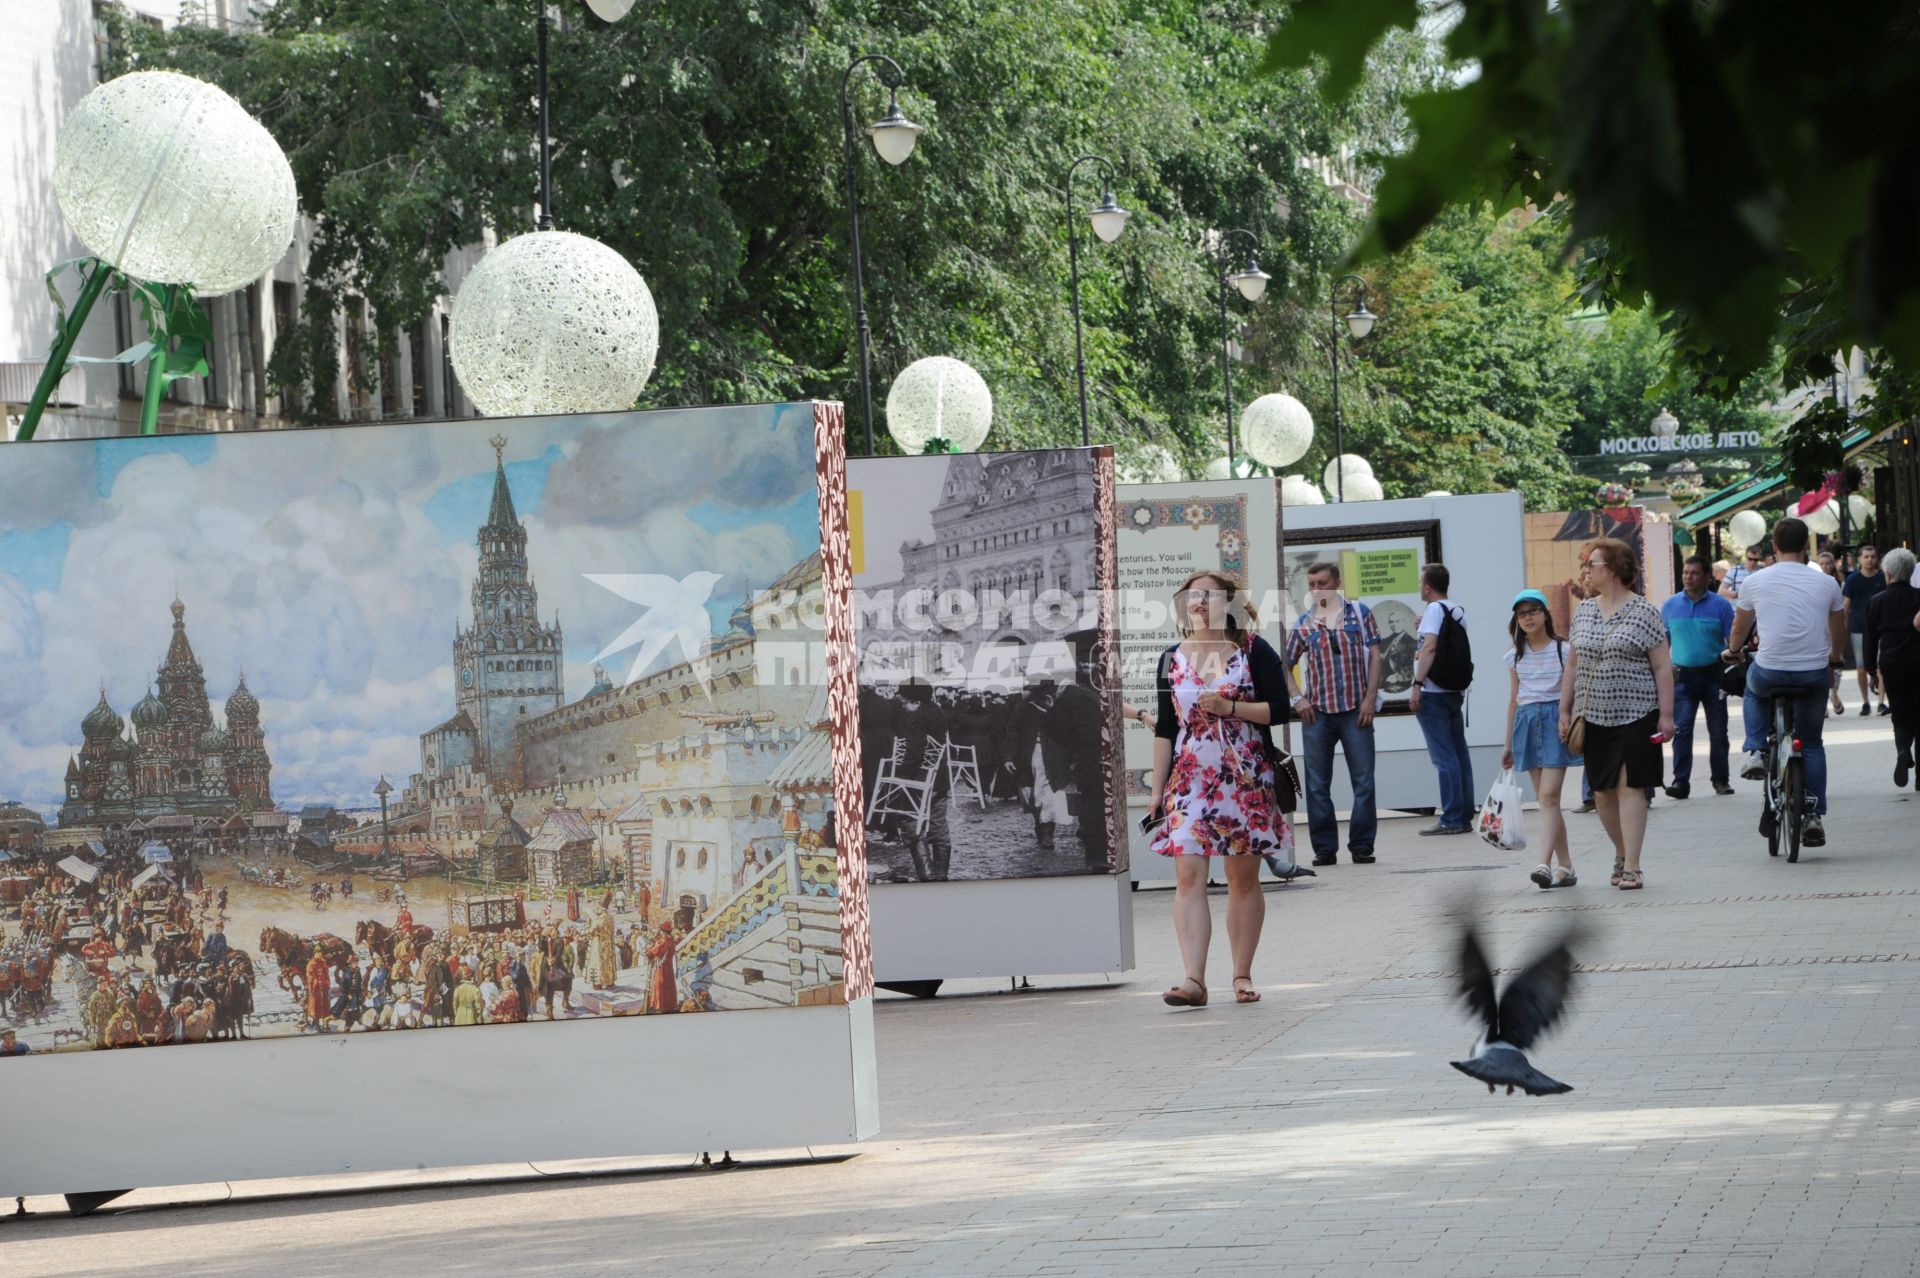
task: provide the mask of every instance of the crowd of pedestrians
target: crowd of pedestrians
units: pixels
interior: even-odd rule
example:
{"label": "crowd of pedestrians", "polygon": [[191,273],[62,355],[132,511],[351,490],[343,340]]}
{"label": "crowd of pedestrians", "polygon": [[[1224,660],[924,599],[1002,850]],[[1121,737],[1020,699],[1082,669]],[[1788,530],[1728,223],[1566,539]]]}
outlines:
{"label": "crowd of pedestrians", "polygon": [[[1793,697],[1810,807],[1802,839],[1811,848],[1826,843],[1827,783],[1823,728],[1843,665],[1856,668],[1862,713],[1892,719],[1895,786],[1920,785],[1920,597],[1913,551],[1861,549],[1858,567],[1810,556],[1812,538],[1803,520],[1786,518],[1731,566],[1690,555],[1673,596],[1649,601],[1638,556],[1625,542],[1602,537],[1585,548],[1580,601],[1563,636],[1543,592],[1523,589],[1512,601],[1504,663],[1509,693],[1501,767],[1526,775],[1538,800],[1538,863],[1529,877],[1544,890],[1578,885],[1562,798],[1569,769],[1579,768],[1613,853],[1610,884],[1624,892],[1644,889],[1647,816],[1656,791],[1680,802],[1692,798],[1697,726],[1705,722],[1707,780],[1715,796],[1734,795],[1728,698],[1743,699],[1743,778],[1760,779],[1769,701]],[[1279,653],[1253,633],[1257,620],[1240,584],[1227,572],[1199,573],[1174,598],[1182,636],[1160,659],[1157,714],[1128,709],[1157,732],[1150,809],[1142,823],[1152,851],[1177,858],[1174,920],[1186,973],[1163,997],[1173,1007],[1204,1007],[1212,918],[1206,895],[1208,857],[1223,857],[1229,891],[1226,920],[1237,1002],[1256,1001],[1252,964],[1264,916],[1259,864],[1292,865],[1292,761],[1275,749],[1273,728],[1298,719],[1304,770],[1301,794],[1314,866],[1336,865],[1343,842],[1333,796],[1335,752],[1343,757],[1352,798],[1344,848],[1355,865],[1377,861],[1376,728],[1384,669],[1381,629],[1368,605],[1348,596],[1338,562],[1310,565],[1307,597]],[[1435,819],[1421,835],[1471,833],[1479,800],[1465,733],[1465,700],[1474,675],[1465,608],[1450,599],[1451,573],[1431,563],[1421,571],[1421,616],[1410,701],[1434,771]]]}

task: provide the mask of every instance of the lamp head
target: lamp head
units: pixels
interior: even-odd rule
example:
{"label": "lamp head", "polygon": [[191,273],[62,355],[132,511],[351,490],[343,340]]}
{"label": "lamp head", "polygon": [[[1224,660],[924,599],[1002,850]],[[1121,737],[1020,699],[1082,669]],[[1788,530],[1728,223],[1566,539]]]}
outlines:
{"label": "lamp head", "polygon": [[1108,189],[1104,193],[1100,203],[1090,211],[1089,218],[1095,235],[1103,242],[1112,243],[1123,233],[1130,213],[1117,205],[1112,191]]}
{"label": "lamp head", "polygon": [[1245,299],[1251,303],[1257,303],[1264,295],[1271,278],[1269,274],[1261,270],[1256,260],[1250,259],[1247,268],[1228,277],[1230,281]]}
{"label": "lamp head", "polygon": [[1369,334],[1375,323],[1377,316],[1368,309],[1364,300],[1357,304],[1355,311],[1346,316],[1346,323],[1354,339],[1362,339]]}
{"label": "lamp head", "polygon": [[866,131],[880,157],[889,164],[896,166],[904,162],[912,154],[922,127],[910,121],[899,108],[896,94],[890,101],[888,110],[883,118],[868,127]]}

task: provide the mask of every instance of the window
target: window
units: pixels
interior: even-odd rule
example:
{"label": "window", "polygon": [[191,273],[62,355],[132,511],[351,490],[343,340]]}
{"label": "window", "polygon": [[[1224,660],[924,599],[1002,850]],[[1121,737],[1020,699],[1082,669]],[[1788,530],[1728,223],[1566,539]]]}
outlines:
{"label": "window", "polygon": [[686,848],[680,847],[675,850],[675,864],[676,868],[684,868],[686,864]]}
{"label": "window", "polygon": [[425,417],[429,412],[426,370],[426,357],[423,326],[415,325],[407,334],[411,370],[410,401],[411,415]]}
{"label": "window", "polygon": [[440,367],[442,382],[442,416],[457,417],[458,391],[454,372],[449,355],[450,347],[450,318],[443,312],[439,317],[440,331]]}
{"label": "window", "polygon": [[402,394],[399,372],[398,350],[397,346],[383,347],[378,356],[378,384],[382,418],[393,418],[401,416]]}
{"label": "window", "polygon": [[703,869],[707,867],[709,860],[709,850],[703,847],[699,850],[696,863],[696,869]]}

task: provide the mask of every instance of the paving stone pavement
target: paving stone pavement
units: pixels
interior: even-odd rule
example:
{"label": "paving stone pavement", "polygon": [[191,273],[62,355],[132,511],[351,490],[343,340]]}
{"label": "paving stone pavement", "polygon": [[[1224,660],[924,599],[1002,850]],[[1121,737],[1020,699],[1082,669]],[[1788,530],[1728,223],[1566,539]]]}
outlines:
{"label": "paving stone pavement", "polygon": [[[1418,839],[1413,818],[1384,823],[1377,866],[1340,865],[1299,886],[1270,889],[1259,1004],[1170,1012],[1158,999],[1177,971],[1167,892],[1135,895],[1140,971],[1114,984],[1095,974],[1016,994],[988,981],[952,987],[935,1001],[883,1000],[878,1017],[883,1132],[847,1163],[533,1184],[465,1184],[303,1200],[245,1201],[289,1183],[141,1191],[133,1203],[241,1201],[76,1220],[47,1215],[0,1223],[0,1273],[37,1274],[754,1274],[807,1276],[1259,1273],[1289,1275],[1908,1275],[1920,1265],[1920,794],[1891,792],[1886,721],[1835,726],[1829,847],[1771,861],[1754,830],[1758,792],[1656,803],[1641,894],[1607,887],[1608,855],[1596,817],[1572,817],[1580,887],[1542,892],[1524,878],[1535,859],[1463,839]],[[1559,1098],[1492,1097],[1447,1067],[1473,1036],[1451,999],[1449,910],[1475,893],[1496,963],[1513,965],[1569,922],[1587,927],[1577,1005],[1535,1059],[1578,1090]],[[1227,990],[1223,929],[1217,925],[1213,980]]]}

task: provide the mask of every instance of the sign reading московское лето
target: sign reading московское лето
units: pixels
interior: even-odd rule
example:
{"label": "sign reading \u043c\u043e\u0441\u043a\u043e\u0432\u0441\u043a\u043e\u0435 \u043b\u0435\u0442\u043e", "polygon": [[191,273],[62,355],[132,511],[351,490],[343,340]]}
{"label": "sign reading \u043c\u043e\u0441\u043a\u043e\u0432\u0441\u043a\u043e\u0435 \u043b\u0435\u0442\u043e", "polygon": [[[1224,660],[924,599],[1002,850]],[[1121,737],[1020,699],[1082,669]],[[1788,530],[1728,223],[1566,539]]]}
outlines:
{"label": "sign reading \u043c\u043e\u0441\u043a\u043e\u0432\u0441\u043a\u043e\u0435 \u043b\u0435\u0442\u043e", "polygon": [[1603,439],[1599,443],[1600,455],[1677,452],[1729,451],[1761,448],[1763,443],[1758,431],[1726,431],[1717,433],[1700,433]]}

